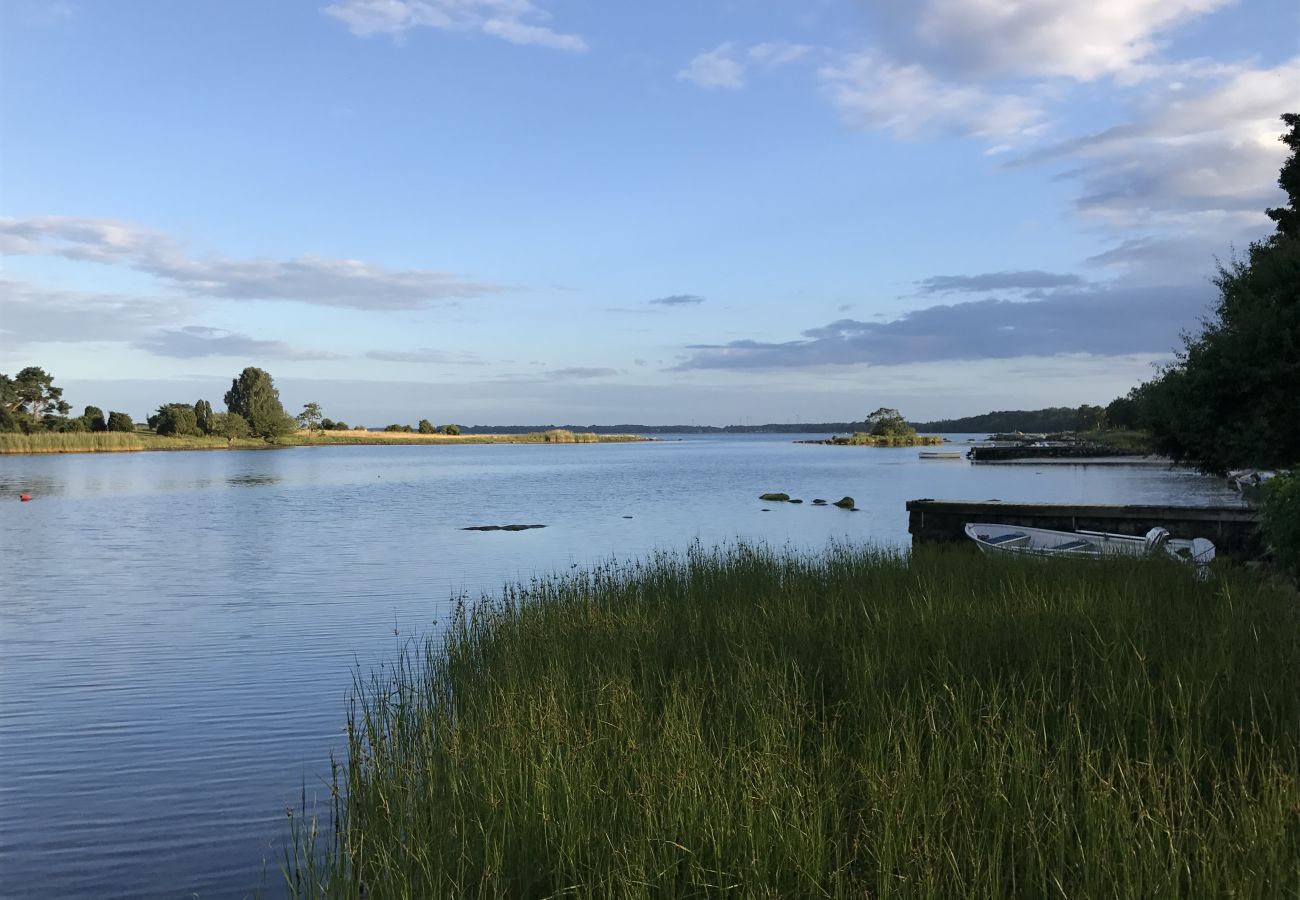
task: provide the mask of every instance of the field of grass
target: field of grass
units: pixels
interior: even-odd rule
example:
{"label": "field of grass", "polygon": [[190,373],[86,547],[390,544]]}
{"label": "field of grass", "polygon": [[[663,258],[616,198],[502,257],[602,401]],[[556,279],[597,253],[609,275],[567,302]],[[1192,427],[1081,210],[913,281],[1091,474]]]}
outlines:
{"label": "field of grass", "polygon": [[0,433],[0,454],[26,454],[145,451],[158,450],[238,449],[259,449],[271,446],[259,439],[238,439],[232,442],[223,437],[196,436],[190,437],[160,436],[150,432],[78,432],[72,433],[38,432],[32,434]]}
{"label": "field of grass", "polygon": [[1230,569],[1203,583],[1175,563],[988,560],[965,548],[926,548],[907,558],[839,546],[812,558],[744,546],[655,557],[510,589],[498,600],[461,606],[443,634],[357,682],[348,722],[349,756],[336,765],[330,822],[296,812],[284,873],[296,897],[531,897],[1173,898],[1296,898],[1300,893],[1300,611],[1294,595]]}

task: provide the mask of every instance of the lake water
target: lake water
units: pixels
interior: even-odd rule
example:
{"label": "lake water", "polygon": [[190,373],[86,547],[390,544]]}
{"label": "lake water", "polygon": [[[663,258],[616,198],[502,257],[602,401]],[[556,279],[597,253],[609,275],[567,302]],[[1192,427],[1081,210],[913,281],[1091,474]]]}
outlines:
{"label": "lake water", "polygon": [[[918,459],[917,450],[797,445],[790,435],[708,436],[641,444],[340,447],[268,451],[0,457],[0,895],[10,898],[245,897],[265,882],[270,896],[279,895],[279,843],[287,833],[285,809],[322,790],[331,752],[343,748],[344,703],[355,664],[367,670],[393,654],[401,641],[428,633],[456,595],[497,591],[503,583],[606,559],[743,538],[819,549],[832,539],[900,546],[907,544],[905,500],[920,497],[1110,503],[1237,504],[1222,481],[1159,467],[982,465]],[[514,533],[462,531],[466,525],[542,522],[548,528]],[[832,500],[854,496],[862,512],[810,506],[812,498]],[[759,502],[764,491],[784,491],[807,501],[801,506]]]}

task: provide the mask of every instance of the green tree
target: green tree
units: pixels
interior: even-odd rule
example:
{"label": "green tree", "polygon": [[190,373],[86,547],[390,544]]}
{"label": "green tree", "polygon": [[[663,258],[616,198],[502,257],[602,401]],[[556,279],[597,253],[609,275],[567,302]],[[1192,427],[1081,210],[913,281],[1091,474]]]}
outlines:
{"label": "green tree", "polygon": [[1199,333],[1186,335],[1177,359],[1147,387],[1147,410],[1157,449],[1176,460],[1214,474],[1241,467],[1274,469],[1300,466],[1300,419],[1296,385],[1300,385],[1300,114],[1287,114],[1282,117],[1289,129],[1281,138],[1291,150],[1278,182],[1288,195],[1289,206],[1266,211],[1277,224],[1275,234],[1251,244],[1245,257],[1220,266],[1215,281],[1220,293],[1219,302]]}
{"label": "green tree", "polygon": [[62,400],[63,389],[53,385],[53,376],[38,367],[26,367],[4,385],[0,390],[10,411],[14,413],[23,413],[40,422],[48,415],[66,415],[71,409],[70,404]]}
{"label": "green tree", "polygon": [[213,409],[209,401],[201,399],[194,404],[194,411],[197,425],[200,431],[204,434],[211,434],[211,419],[213,415]]}
{"label": "green tree", "polygon": [[421,419],[418,424],[418,432],[421,434],[434,434],[437,430],[433,424],[427,419]]}
{"label": "green tree", "polygon": [[1106,409],[1098,406],[1084,404],[1078,408],[1079,430],[1084,431],[1100,431],[1106,424]]}
{"label": "green tree", "polygon": [[248,422],[238,413],[214,413],[211,420],[212,434],[226,438],[230,442],[238,438],[247,437],[250,433]]}
{"label": "green tree", "polygon": [[295,423],[284,410],[270,374],[260,368],[247,367],[232,382],[232,388],[223,396],[229,412],[240,415],[248,424],[252,434],[270,442],[294,430]]}
{"label": "green tree", "polygon": [[150,424],[159,435],[172,436],[197,436],[201,434],[193,406],[186,403],[173,403],[160,406],[155,416],[151,417]]}
{"label": "green tree", "polygon": [[879,408],[867,417],[866,422],[870,427],[869,433],[876,436],[911,436],[916,434],[915,430],[910,426],[897,409],[887,408]]}
{"label": "green tree", "polygon": [[313,401],[305,404],[302,411],[296,418],[296,422],[300,427],[312,432],[324,429],[321,406]]}
{"label": "green tree", "polygon": [[81,418],[85,423],[89,431],[96,432],[103,432],[108,430],[108,426],[103,412],[100,408],[93,406],[86,406]]}
{"label": "green tree", "polygon": [[456,424],[447,424],[441,427],[442,434],[454,436],[461,434],[461,427]]}
{"label": "green tree", "polygon": [[131,418],[127,413],[116,411],[110,411],[107,420],[107,430],[114,432],[134,432],[135,426]]}

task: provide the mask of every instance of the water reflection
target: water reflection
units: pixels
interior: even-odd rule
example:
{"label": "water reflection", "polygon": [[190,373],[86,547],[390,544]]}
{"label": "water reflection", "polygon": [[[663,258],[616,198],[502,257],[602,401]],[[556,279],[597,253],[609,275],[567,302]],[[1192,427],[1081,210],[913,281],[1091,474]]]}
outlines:
{"label": "water reflection", "polygon": [[[309,448],[273,453],[235,451],[0,458],[0,501],[28,489],[36,503],[0,502],[0,560],[7,577],[0,599],[0,893],[7,897],[241,897],[257,885],[266,859],[274,887],[284,808],[317,791],[340,737],[352,666],[371,667],[444,616],[456,597],[498,592],[503,583],[577,565],[738,538],[817,548],[832,540],[898,545],[907,542],[905,501],[912,498],[1037,500],[1046,502],[1240,504],[1221,482],[1178,470],[1069,467],[1035,469],[919,463],[914,451],[795,446],[788,435],[624,445]],[[851,516],[811,505],[762,504],[756,496],[770,489],[804,498],[853,496],[865,512]],[[460,531],[467,524],[545,522],[548,528],[486,534]]]}

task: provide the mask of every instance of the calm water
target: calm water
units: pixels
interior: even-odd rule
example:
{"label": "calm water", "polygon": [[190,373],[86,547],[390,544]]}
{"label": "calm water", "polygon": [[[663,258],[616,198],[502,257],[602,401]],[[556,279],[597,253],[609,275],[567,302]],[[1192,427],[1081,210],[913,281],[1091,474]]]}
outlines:
{"label": "calm water", "polygon": [[[904,500],[919,497],[1084,502],[1237,503],[1221,481],[1155,467],[989,466],[918,460],[917,451],[794,445],[791,436],[762,435],[623,445],[306,448],[280,451],[0,457],[0,704],[0,895],[7,897],[242,897],[266,882],[275,897],[286,808],[319,791],[331,751],[343,747],[344,700],[355,664],[370,669],[410,636],[427,633],[455,595],[496,591],[503,583],[607,558],[744,538],[819,548],[832,538],[901,546],[907,542]],[[772,489],[806,499],[854,496],[863,512],[761,503],[755,496]],[[461,531],[465,525],[544,522],[546,529],[514,533]],[[32,503],[16,502],[20,489],[35,495]]]}

